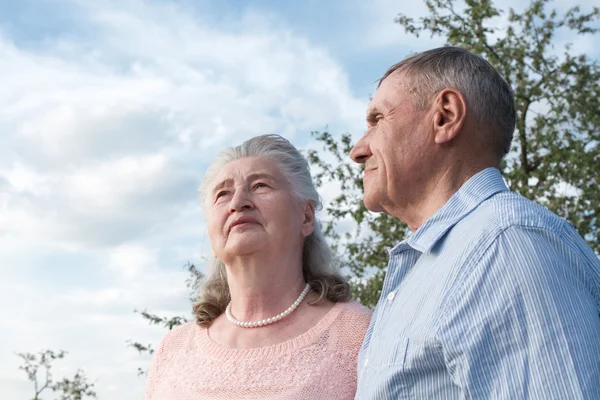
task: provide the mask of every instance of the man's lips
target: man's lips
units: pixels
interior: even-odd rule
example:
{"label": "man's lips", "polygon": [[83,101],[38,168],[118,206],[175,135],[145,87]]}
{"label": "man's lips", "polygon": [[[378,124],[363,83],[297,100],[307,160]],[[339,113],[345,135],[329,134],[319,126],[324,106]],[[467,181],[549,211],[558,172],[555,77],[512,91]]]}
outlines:
{"label": "man's lips", "polygon": [[258,224],[258,221],[253,218],[249,217],[242,217],[233,221],[229,226],[228,232],[229,230],[230,232],[232,228],[238,225],[247,224]]}
{"label": "man's lips", "polygon": [[363,176],[365,176],[369,173],[374,171],[378,168],[365,168],[364,173],[363,171]]}

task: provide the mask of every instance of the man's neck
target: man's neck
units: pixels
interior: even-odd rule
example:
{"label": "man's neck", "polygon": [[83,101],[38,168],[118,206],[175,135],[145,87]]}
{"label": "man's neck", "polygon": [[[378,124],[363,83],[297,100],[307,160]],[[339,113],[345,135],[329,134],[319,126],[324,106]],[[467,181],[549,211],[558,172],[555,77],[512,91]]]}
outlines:
{"label": "man's neck", "polygon": [[426,183],[420,192],[420,195],[416,197],[402,208],[392,209],[390,213],[405,222],[411,231],[415,232],[430,218],[447,203],[452,196],[471,178],[479,172],[493,165],[482,164],[468,166],[464,165],[459,165],[449,166],[438,173],[433,175]]}

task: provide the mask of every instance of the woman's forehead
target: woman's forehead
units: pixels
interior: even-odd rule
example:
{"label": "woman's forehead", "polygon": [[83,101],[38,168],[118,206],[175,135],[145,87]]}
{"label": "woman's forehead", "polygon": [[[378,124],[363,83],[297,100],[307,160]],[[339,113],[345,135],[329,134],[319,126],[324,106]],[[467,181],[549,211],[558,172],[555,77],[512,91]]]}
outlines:
{"label": "woman's forehead", "polygon": [[224,166],[216,175],[211,187],[221,186],[224,182],[233,183],[237,181],[247,181],[261,179],[266,179],[273,180],[278,182],[282,180],[283,176],[281,169],[275,162],[257,157],[249,157],[231,161]]}

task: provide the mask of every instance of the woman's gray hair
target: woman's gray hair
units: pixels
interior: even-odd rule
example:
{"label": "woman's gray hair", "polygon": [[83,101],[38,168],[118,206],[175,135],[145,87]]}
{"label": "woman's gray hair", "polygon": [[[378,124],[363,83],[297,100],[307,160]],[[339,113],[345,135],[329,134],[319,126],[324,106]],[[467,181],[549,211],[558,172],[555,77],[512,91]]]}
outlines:
{"label": "woman's gray hair", "polygon": [[[200,186],[199,192],[203,207],[206,206],[210,186],[218,172],[229,162],[248,157],[256,157],[274,162],[291,184],[294,197],[302,203],[311,202],[316,210],[322,209],[320,198],[313,182],[308,162],[289,141],[278,135],[271,134],[254,137],[237,146],[229,148],[221,152],[207,170]],[[333,264],[333,252],[325,240],[318,222],[315,217],[313,233],[305,238],[302,259],[302,266],[304,278],[318,296],[314,304],[325,298],[333,302],[341,302],[350,300],[350,288],[348,283],[337,271]],[[198,325],[208,327],[225,309],[230,300],[230,295],[225,264],[214,257],[209,262],[208,275],[204,284],[200,287],[197,301],[192,308]]]}
{"label": "woman's gray hair", "polygon": [[454,88],[459,90],[465,98],[472,114],[477,122],[483,127],[493,127],[493,140],[496,152],[500,159],[509,152],[516,124],[516,108],[511,87],[491,64],[481,57],[459,47],[445,46],[415,54],[390,67],[379,81],[379,86],[390,75],[397,71],[404,74],[410,79],[416,107],[423,109],[427,106],[432,95],[446,88]]}

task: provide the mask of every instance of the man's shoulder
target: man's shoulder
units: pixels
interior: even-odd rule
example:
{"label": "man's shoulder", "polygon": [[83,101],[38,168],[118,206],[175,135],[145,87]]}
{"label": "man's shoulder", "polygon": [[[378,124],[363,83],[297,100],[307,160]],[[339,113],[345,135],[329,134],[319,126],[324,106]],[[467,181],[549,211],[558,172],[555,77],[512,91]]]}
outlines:
{"label": "man's shoulder", "polygon": [[556,256],[554,261],[546,263],[544,268],[549,268],[549,264],[557,262],[565,257],[571,260],[577,259],[585,264],[593,265],[594,270],[598,270],[599,263],[598,258],[579,234],[573,225],[565,219],[555,214],[543,206],[532,201],[514,192],[504,191],[482,202],[480,206],[464,219],[465,225],[461,229],[469,232],[473,240],[477,245],[473,247],[473,252],[477,259],[481,259],[486,249],[495,249],[504,253],[510,248],[512,253],[525,252],[530,255],[530,259],[534,259],[534,254],[538,254],[540,260],[552,254]]}
{"label": "man's shoulder", "polygon": [[[530,251],[544,251],[549,246],[555,248],[566,246],[579,252],[585,243],[579,236],[570,223],[550,211],[546,208],[514,192],[508,191],[502,191],[485,200],[480,204],[453,227],[442,245],[444,249],[448,249],[453,253],[459,254],[463,263],[468,263],[481,259],[487,250],[504,242],[503,238],[510,236],[510,245],[522,248],[526,248]],[[461,248],[465,251],[456,251]]]}
{"label": "man's shoulder", "polygon": [[543,229],[555,232],[560,232],[562,228],[569,225],[568,221],[560,217],[549,210],[545,207],[517,193],[510,191],[503,191],[482,202],[470,215],[464,218],[475,225],[483,229],[491,226],[500,231],[516,226]]}

